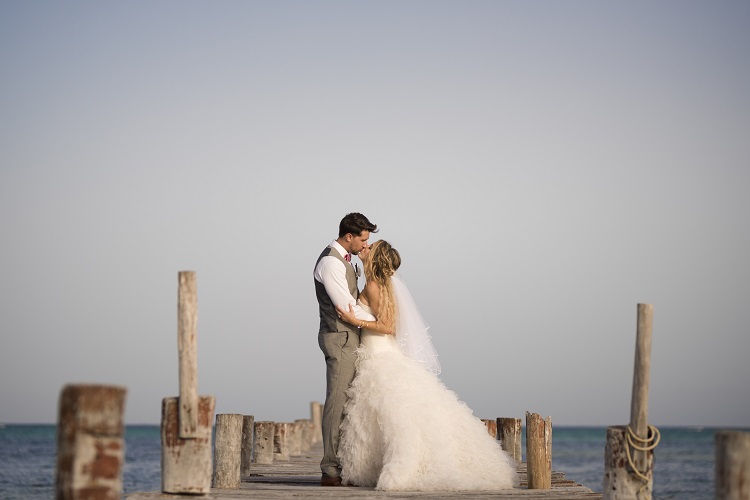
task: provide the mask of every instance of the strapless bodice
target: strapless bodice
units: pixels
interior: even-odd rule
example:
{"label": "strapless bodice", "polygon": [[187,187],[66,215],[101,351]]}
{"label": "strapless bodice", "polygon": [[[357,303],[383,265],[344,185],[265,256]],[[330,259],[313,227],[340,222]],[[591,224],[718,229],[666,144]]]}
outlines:
{"label": "strapless bodice", "polygon": [[373,311],[367,304],[364,304],[361,300],[357,300],[357,305],[370,317],[366,317],[358,318],[364,320],[371,321],[375,321],[376,317],[374,316]]}
{"label": "strapless bodice", "polygon": [[[393,350],[398,348],[395,342],[395,336],[373,332],[366,329],[363,329],[361,333],[361,345],[365,346],[369,352],[374,353]],[[360,318],[369,321],[375,321],[376,319],[371,308],[360,301],[357,302],[361,309],[370,316],[366,318]]]}

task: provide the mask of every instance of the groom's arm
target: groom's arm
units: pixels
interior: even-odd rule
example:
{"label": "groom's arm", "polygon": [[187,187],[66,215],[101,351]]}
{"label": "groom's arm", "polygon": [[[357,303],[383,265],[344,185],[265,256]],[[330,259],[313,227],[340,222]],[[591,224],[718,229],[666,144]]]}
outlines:
{"label": "groom's arm", "polygon": [[349,291],[346,275],[346,269],[344,264],[334,257],[325,257],[320,261],[315,273],[315,278],[323,284],[327,293],[335,305],[348,311],[349,305],[353,306],[356,315],[368,316],[356,303],[356,301]]}

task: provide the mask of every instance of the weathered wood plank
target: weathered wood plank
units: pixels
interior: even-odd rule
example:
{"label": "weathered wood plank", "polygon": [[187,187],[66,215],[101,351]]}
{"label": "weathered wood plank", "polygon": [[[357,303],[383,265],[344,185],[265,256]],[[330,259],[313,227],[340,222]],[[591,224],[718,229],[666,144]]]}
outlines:
{"label": "weathered wood plank", "polygon": [[[224,490],[212,489],[209,495],[200,497],[211,500],[233,500],[262,498],[266,499],[297,498],[353,498],[365,500],[380,498],[393,498],[402,499],[419,498],[442,499],[478,499],[499,498],[533,500],[601,500],[602,495],[565,477],[561,472],[552,472],[552,488],[548,490],[529,490],[526,485],[526,464],[520,464],[517,469],[522,486],[511,490],[488,492],[388,492],[376,491],[372,488],[354,487],[321,487],[319,463],[322,455],[322,443],[316,443],[309,451],[298,456],[290,456],[289,461],[266,464],[252,464],[250,475],[243,475],[239,490]],[[149,500],[175,498],[185,498],[180,496],[166,495],[154,492],[128,494],[126,500]]]}

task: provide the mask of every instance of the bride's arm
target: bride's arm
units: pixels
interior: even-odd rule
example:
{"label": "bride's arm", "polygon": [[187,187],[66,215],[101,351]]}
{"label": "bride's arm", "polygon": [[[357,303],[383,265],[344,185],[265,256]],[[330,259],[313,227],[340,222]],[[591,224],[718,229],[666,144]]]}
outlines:
{"label": "bride's arm", "polygon": [[381,322],[378,320],[374,321],[370,320],[364,320],[357,318],[356,314],[351,305],[349,305],[349,310],[346,311],[337,306],[336,308],[342,320],[360,328],[373,332],[383,334],[395,334],[394,328]]}
{"label": "bride's arm", "polygon": [[[378,319],[376,321],[361,319],[351,307],[347,311],[337,306],[337,310],[341,318],[345,321],[361,328],[367,329],[369,331],[384,334],[395,334],[395,330],[392,325]],[[368,284],[363,291],[366,300],[369,306],[373,311],[376,318],[378,317],[380,297],[380,291],[378,286],[374,282]]]}

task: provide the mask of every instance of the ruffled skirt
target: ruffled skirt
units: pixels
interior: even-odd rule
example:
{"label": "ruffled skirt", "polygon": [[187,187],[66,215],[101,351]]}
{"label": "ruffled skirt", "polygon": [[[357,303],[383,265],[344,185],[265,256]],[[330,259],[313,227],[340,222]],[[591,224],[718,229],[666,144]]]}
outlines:
{"label": "ruffled skirt", "polygon": [[434,375],[396,349],[369,349],[365,343],[358,349],[357,374],[349,390],[339,447],[343,483],[369,487],[379,490],[445,491],[510,489],[519,483],[513,460],[500,447],[499,442],[490,436],[483,422],[474,416],[471,409],[451,391]]}

